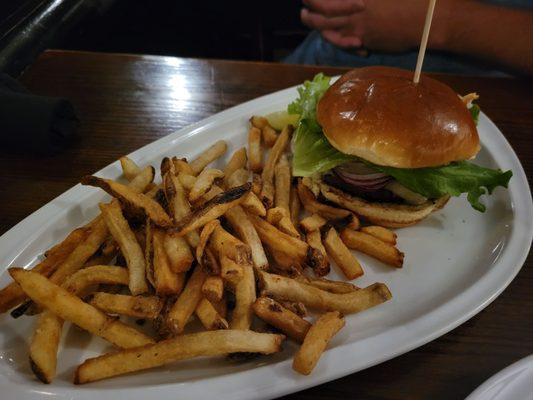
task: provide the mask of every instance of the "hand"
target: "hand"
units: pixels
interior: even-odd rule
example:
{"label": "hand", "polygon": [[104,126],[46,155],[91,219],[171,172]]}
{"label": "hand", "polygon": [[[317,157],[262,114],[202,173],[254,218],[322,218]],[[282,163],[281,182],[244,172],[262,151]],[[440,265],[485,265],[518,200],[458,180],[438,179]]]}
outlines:
{"label": "hand", "polygon": [[[324,38],[333,44],[345,48],[351,48],[363,46],[373,50],[392,52],[401,52],[415,48],[419,45],[428,4],[428,0],[303,0],[307,8],[302,9],[301,16],[302,22],[311,28],[319,30]],[[432,25],[429,41],[429,48],[439,48],[445,39],[446,33],[446,21],[451,4],[454,0],[440,0],[437,4]]]}

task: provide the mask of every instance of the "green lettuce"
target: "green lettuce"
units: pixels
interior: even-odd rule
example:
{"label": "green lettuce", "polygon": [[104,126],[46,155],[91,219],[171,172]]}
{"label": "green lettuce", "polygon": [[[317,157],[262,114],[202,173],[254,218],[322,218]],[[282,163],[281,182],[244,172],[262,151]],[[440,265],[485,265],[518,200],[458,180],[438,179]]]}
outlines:
{"label": "green lettuce", "polygon": [[469,109],[471,115],[477,127],[479,121],[480,107],[476,104],[472,104]]}
{"label": "green lettuce", "polygon": [[[441,167],[429,168],[405,169],[379,166],[338,151],[327,141],[316,119],[316,107],[319,100],[330,85],[330,78],[321,74],[317,74],[312,81],[306,81],[302,87],[298,88],[299,97],[288,106],[288,114],[300,114],[300,118],[295,131],[292,145],[293,153],[293,176],[309,176],[327,171],[348,161],[362,161],[376,170],[390,175],[400,183],[411,190],[429,198],[436,198],[446,195],[458,196],[467,192],[467,198],[473,208],[481,212],[485,212],[485,207],[480,201],[480,196],[487,193],[491,194],[497,186],[507,187],[513,171],[503,171],[481,167],[466,161],[456,162]],[[473,118],[477,122],[480,110],[476,104],[469,109]]]}

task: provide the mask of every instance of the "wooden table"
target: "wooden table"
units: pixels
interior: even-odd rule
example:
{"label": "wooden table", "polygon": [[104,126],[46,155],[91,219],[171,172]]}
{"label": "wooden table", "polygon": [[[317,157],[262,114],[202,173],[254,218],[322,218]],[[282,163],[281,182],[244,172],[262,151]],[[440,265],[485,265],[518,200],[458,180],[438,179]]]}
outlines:
{"label": "wooden table", "polygon": [[[244,101],[299,83],[320,71],[335,75],[343,69],[293,66],[259,63],[197,60],[163,57],[48,51],[25,73],[21,80],[36,94],[67,97],[72,101],[82,122],[80,130],[82,138],[75,146],[57,156],[40,158],[0,153],[0,233],[5,232],[19,221],[78,182],[81,176],[95,172],[123,155],[189,124]],[[533,352],[533,262],[531,254],[518,276],[497,300],[476,316],[453,331],[428,344],[390,361],[346,377],[287,397],[291,399],[460,399],[500,369]],[[437,76],[460,93],[476,91],[481,95],[480,105],[504,133],[513,146],[529,176],[533,175],[533,82],[499,78],[463,77],[443,75]]]}

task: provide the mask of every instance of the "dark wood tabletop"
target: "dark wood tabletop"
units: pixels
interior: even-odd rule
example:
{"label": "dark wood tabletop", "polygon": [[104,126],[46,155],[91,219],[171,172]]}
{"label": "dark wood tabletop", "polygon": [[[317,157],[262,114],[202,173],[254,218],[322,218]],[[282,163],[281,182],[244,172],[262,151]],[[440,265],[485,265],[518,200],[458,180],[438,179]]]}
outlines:
{"label": "dark wood tabletop", "polygon": [[[41,157],[7,154],[0,149],[0,233],[4,233],[18,222],[78,182],[81,176],[93,173],[124,155],[176,130],[227,108],[262,95],[300,83],[320,71],[336,75],[344,70],[336,68],[292,66],[277,64],[188,59],[164,57],[53,51],[46,51],[20,79],[35,94],[66,97],[74,104],[81,122],[80,131],[81,139],[72,147],[54,157]],[[462,399],[495,372],[533,352],[533,260],[530,254],[523,268],[513,282],[491,305],[467,322],[437,340],[385,363],[331,382],[285,397],[289,399]],[[533,82],[508,78],[491,78],[438,75],[440,79],[460,93],[475,91],[481,95],[480,106],[503,132],[519,156],[528,176],[533,175]]]}

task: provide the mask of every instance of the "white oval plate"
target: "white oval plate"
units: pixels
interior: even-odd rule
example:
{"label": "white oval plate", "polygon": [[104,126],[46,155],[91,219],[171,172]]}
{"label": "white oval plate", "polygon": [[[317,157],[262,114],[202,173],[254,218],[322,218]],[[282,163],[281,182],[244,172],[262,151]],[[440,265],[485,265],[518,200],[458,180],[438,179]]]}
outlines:
{"label": "white oval plate", "polygon": [[472,393],[466,400],[533,400],[533,354],[520,360],[500,371],[485,382]]}
{"label": "white oval plate", "polygon": [[[0,384],[3,398],[36,399],[47,394],[60,398],[103,399],[126,398],[130,400],[152,398],[164,399],[189,398],[247,399],[276,397],[326,382],[380,363],[424,344],[444,334],[476,314],[494,300],[516,275],[524,261],[531,243],[533,214],[531,196],[525,174],[516,155],[499,130],[485,115],[481,115],[479,129],[483,147],[476,161],[482,165],[514,170],[509,190],[499,189],[486,200],[487,212],[483,214],[474,211],[464,198],[455,198],[442,210],[414,227],[399,230],[399,246],[406,254],[404,269],[396,270],[363,255],[358,255],[367,273],[356,282],[363,286],[379,281],[387,283],[394,296],[391,301],[367,311],[347,317],[347,326],[334,339],[311,375],[306,377],[292,371],[291,364],[295,346],[287,341],[284,351],[270,358],[266,357],[240,364],[212,359],[192,360],[148,371],[81,386],[71,384],[74,367],[86,359],[110,349],[100,338],[91,339],[89,335],[72,326],[66,329],[58,362],[58,376],[52,385],[44,385],[36,381],[28,367],[27,346],[33,321],[28,317],[14,321],[7,315],[0,316]],[[72,230],[96,215],[98,202],[108,197],[100,190],[77,185],[46,205],[18,224],[0,238],[0,266],[28,266],[35,263],[36,257]],[[223,139],[229,143],[229,154],[246,143],[247,121],[252,114],[262,115],[285,108],[297,95],[294,87],[248,102],[215,115],[133,152],[130,157],[141,165],[148,163],[158,166],[162,157],[174,155],[193,157],[216,140]],[[97,172],[99,176],[116,179],[121,176],[120,163],[116,162]],[[5,271],[1,276],[0,285],[9,282]]]}

